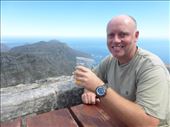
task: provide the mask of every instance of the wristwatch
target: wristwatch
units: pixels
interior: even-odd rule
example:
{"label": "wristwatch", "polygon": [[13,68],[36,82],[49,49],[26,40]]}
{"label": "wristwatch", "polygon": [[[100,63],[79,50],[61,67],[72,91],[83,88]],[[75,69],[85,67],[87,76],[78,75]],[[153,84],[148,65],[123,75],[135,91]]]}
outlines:
{"label": "wristwatch", "polygon": [[105,96],[107,91],[108,85],[109,84],[105,84],[101,86],[98,86],[95,91],[96,95],[98,98],[103,97]]}

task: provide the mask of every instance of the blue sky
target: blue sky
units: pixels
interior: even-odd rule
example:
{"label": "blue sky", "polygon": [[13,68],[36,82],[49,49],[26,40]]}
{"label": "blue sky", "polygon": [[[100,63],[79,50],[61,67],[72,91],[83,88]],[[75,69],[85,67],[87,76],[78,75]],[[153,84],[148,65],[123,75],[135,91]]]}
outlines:
{"label": "blue sky", "polygon": [[150,1],[151,2],[145,1],[125,1],[127,2],[119,1],[115,2],[111,1],[105,2],[91,1],[59,1],[35,1],[37,2],[31,1],[1,1],[1,37],[10,36],[26,37],[35,36],[50,36],[55,37],[59,36],[68,37],[106,37],[106,25],[111,18],[116,15],[123,14],[128,14],[136,18],[138,24],[138,28],[140,32],[140,38],[163,38],[170,39],[170,24],[169,26],[170,19],[169,8],[170,2],[166,1],[162,2]]}

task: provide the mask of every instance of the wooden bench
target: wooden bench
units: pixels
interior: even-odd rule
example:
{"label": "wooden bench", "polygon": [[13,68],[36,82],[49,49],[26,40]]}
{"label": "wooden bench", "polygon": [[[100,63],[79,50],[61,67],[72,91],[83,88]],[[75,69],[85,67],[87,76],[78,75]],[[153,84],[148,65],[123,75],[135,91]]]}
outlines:
{"label": "wooden bench", "polygon": [[5,122],[1,123],[0,127],[21,127],[21,118],[18,118],[13,121],[7,122]]}
{"label": "wooden bench", "polygon": [[[81,105],[74,106],[70,108],[61,109],[52,111],[34,116],[30,116],[26,117],[26,127],[115,127],[112,122],[110,118],[102,109],[100,105],[101,104],[91,105],[79,104]],[[16,121],[13,121],[13,123],[1,123],[1,127],[21,127],[21,119],[17,119]],[[14,126],[11,126],[12,125]]]}

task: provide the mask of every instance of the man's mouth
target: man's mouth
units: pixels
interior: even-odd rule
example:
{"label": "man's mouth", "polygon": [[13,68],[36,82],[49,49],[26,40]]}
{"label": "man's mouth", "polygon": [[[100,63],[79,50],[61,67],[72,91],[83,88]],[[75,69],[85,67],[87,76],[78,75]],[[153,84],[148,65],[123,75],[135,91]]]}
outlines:
{"label": "man's mouth", "polygon": [[113,44],[112,48],[114,49],[115,48],[124,48],[124,46],[122,45],[116,45],[114,46]]}

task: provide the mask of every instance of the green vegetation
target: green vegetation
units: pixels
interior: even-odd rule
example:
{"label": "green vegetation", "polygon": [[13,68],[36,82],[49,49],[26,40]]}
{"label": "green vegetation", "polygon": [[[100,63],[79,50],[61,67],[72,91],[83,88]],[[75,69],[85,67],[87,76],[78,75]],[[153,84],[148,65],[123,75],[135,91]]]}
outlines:
{"label": "green vegetation", "polygon": [[22,83],[31,83],[37,80],[55,76],[67,75],[71,75],[74,70],[76,60],[75,57],[78,56],[90,57],[89,55],[73,49],[69,47],[64,43],[60,42],[56,40],[52,40],[48,42],[42,41],[32,44],[21,46],[15,47],[10,50],[7,52],[2,52],[1,55],[1,87],[5,87],[15,85]]}

